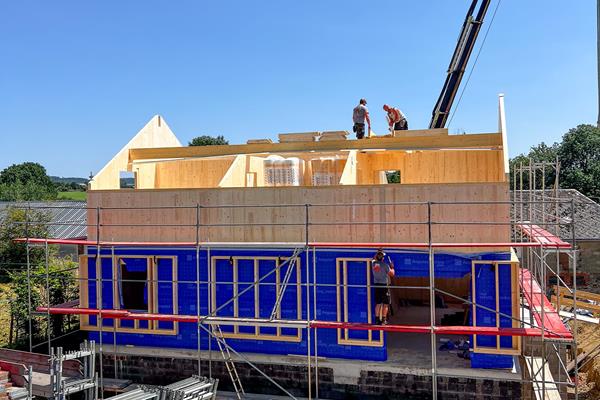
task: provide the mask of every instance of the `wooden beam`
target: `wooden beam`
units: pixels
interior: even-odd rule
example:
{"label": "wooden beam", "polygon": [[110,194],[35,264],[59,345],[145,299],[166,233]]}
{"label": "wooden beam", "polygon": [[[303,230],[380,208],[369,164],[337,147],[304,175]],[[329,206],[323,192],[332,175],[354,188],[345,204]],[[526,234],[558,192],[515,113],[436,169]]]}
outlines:
{"label": "wooden beam", "polygon": [[[577,308],[585,309],[594,313],[600,313],[600,305],[593,304],[578,300],[574,302],[572,298],[561,297],[560,306],[573,306],[574,303]],[[551,296],[551,301],[554,305],[558,305],[558,296]]]}
{"label": "wooden beam", "polygon": [[401,150],[471,149],[485,148],[498,149],[502,147],[502,138],[500,133],[484,133],[482,134],[454,135],[442,135],[435,137],[419,137],[377,138],[358,140],[341,140],[317,142],[304,142],[245,144],[235,145],[176,147],[134,149],[129,149],[129,163],[139,160],[223,156],[228,155],[274,153],[291,152],[359,150],[371,150],[378,149]]}

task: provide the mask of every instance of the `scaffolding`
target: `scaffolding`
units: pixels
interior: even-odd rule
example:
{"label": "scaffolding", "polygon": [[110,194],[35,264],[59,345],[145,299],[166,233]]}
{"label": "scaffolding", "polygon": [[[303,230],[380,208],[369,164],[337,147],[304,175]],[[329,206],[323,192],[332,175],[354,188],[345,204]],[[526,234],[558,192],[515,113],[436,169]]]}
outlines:
{"label": "scaffolding", "polygon": [[[72,306],[53,306],[47,298],[46,306],[33,310],[29,297],[29,333],[31,338],[32,319],[44,315],[48,320],[48,348],[50,348],[50,314],[92,315],[98,317],[99,385],[103,387],[104,371],[102,360],[112,354],[104,354],[103,332],[112,332],[114,340],[112,357],[117,358],[116,327],[111,330],[103,325],[102,318],[196,323],[198,335],[198,375],[202,374],[200,343],[200,334],[208,335],[208,377],[212,380],[212,352],[211,345],[214,340],[223,352],[236,354],[238,362],[247,364],[288,396],[295,399],[295,395],[262,370],[247,357],[234,349],[220,332],[219,325],[258,326],[302,329],[307,337],[307,398],[318,399],[320,386],[318,346],[312,346],[311,341],[317,342],[318,329],[345,329],[387,332],[407,332],[429,334],[431,339],[431,364],[432,398],[438,398],[438,377],[454,376],[438,371],[437,358],[437,335],[481,335],[518,337],[528,341],[521,349],[520,359],[528,368],[528,376],[521,376],[520,383],[527,386],[532,399],[536,399],[557,393],[565,399],[568,391],[578,396],[576,380],[570,376],[566,366],[568,357],[576,356],[577,342],[576,331],[577,319],[572,320],[575,327],[572,332],[565,328],[559,316],[560,306],[555,311],[547,299],[550,276],[572,295],[574,310],[577,296],[577,265],[575,235],[567,242],[560,239],[561,229],[573,231],[576,223],[573,212],[568,220],[561,216],[568,207],[573,208],[573,201],[547,195],[545,186],[538,192],[535,185],[524,189],[523,172],[528,171],[532,184],[539,167],[546,171],[547,165],[530,164],[527,169],[521,165],[514,176],[512,198],[509,202],[473,202],[465,203],[476,207],[503,204],[510,207],[513,217],[506,223],[479,221],[474,224],[494,226],[510,225],[513,240],[496,243],[449,243],[432,241],[432,226],[439,224],[469,225],[475,222],[447,221],[433,221],[431,209],[437,204],[456,204],[435,202],[413,202],[400,204],[426,208],[426,221],[372,221],[372,224],[416,224],[426,227],[428,241],[416,243],[343,243],[310,241],[312,227],[321,224],[310,219],[310,209],[316,207],[336,207],[330,204],[304,204],[271,206],[267,207],[298,207],[304,210],[304,242],[262,243],[226,243],[203,240],[201,230],[211,226],[200,221],[201,205],[169,207],[175,209],[196,209],[196,221],[188,225],[196,228],[196,240],[189,242],[133,242],[105,240],[101,232],[109,223],[102,222],[103,207],[85,208],[96,215],[95,224],[85,224],[96,233],[96,240],[37,238],[26,237],[18,240],[26,244],[28,255],[30,246],[43,246],[47,256],[49,245],[70,244],[91,248],[98,268],[102,251],[107,251],[114,256],[116,250],[131,249],[176,248],[195,250],[197,279],[177,282],[196,285],[198,315],[145,313],[116,309],[102,309],[102,290],[97,291],[96,308],[80,308]],[[428,254],[429,285],[425,286],[390,286],[391,289],[426,290],[429,295],[429,325],[378,325],[338,321],[321,321],[316,319],[319,298],[317,289],[328,284],[317,283],[316,256],[318,252],[341,248],[353,251],[384,248],[392,253],[410,249],[420,249]],[[282,265],[304,253],[306,278],[304,282],[296,283],[306,290],[306,319],[282,319],[277,311],[286,286],[281,288],[270,318],[219,317],[218,311],[278,272],[279,265],[225,302],[206,315],[200,315],[200,284],[214,285],[215,281],[210,273],[210,250],[235,249],[282,249],[293,252]],[[519,275],[520,297],[520,315],[510,315],[477,303],[474,298],[466,300],[435,286],[435,255],[439,252],[462,248],[477,249],[516,249],[520,255],[521,266]],[[480,309],[495,313],[496,318],[508,318],[518,323],[519,327],[436,326],[436,298],[439,294],[454,297],[475,310]],[[559,254],[569,255],[572,288],[559,276]],[[200,250],[208,251],[208,280],[200,280]],[[107,280],[98,274],[94,279],[99,288],[104,282],[114,285],[114,276]],[[558,372],[558,376],[550,378],[548,374],[550,363]],[[265,206],[256,205],[236,206],[241,210]],[[112,207],[134,213],[136,208]],[[31,276],[31,264],[27,257],[27,274]],[[25,233],[34,221],[26,220]],[[234,363],[229,355],[224,361]],[[555,268],[548,260],[556,260]],[[206,303],[211,305],[210,292]],[[49,205],[44,208],[61,207],[57,205]],[[340,225],[351,226],[352,221]],[[344,283],[344,287],[358,286]],[[30,340],[30,350],[34,347]]]}

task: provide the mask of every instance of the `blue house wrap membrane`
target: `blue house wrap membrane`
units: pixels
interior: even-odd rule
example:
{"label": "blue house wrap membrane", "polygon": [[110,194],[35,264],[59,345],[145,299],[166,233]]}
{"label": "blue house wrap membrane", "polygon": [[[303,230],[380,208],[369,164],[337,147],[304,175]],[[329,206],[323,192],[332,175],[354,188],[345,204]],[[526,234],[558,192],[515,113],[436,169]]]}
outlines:
{"label": "blue house wrap membrane", "polygon": [[[331,321],[344,320],[345,311],[349,322],[367,323],[374,310],[374,301],[369,311],[367,304],[367,264],[363,261],[351,260],[358,258],[371,259],[375,252],[371,249],[352,251],[342,249],[301,252],[281,302],[281,319],[307,319],[307,309],[312,320]],[[201,249],[197,261],[195,248],[162,248],[128,249],[116,247],[114,255],[126,257],[126,267],[116,266],[118,279],[122,267],[132,271],[145,271],[147,256],[163,256],[176,257],[176,276],[173,278],[173,260],[169,258],[156,258],[156,278],[157,312],[166,314],[209,315],[209,273],[208,250]],[[276,299],[275,272],[264,279],[258,288],[251,286],[255,279],[255,263],[252,257],[280,257],[281,263],[293,254],[293,249],[210,249],[210,256],[214,263],[214,303],[212,308],[223,306],[217,316],[235,316],[234,302],[226,304],[234,295],[233,281],[238,281],[237,294],[250,287],[237,301],[237,317],[270,317]],[[370,337],[367,331],[349,330],[347,339],[353,344],[338,343],[338,335],[344,338],[344,332],[333,329],[319,329],[316,344],[313,336],[310,353],[325,357],[380,361],[385,361],[387,357],[385,333],[376,331],[371,332],[371,345],[359,344]],[[258,338],[226,338],[227,343],[239,352],[307,355],[307,329],[280,328],[281,340],[268,340],[278,332],[276,327],[260,327],[238,326],[237,334],[249,336],[259,334]],[[198,331],[195,323],[179,323],[175,334],[117,332],[113,338],[113,320],[106,317],[103,321],[103,341],[110,344],[173,348],[198,349]],[[510,260],[510,253],[462,254],[440,254],[434,256],[436,278],[461,278],[471,273],[471,260]],[[426,252],[405,250],[387,253],[394,263],[397,277],[427,277],[429,273],[429,257]],[[477,301],[495,309],[495,284],[493,270],[484,264],[476,268]],[[101,258],[102,288],[102,308],[111,309],[122,305],[122,293],[116,293],[120,304],[114,304],[112,258]],[[510,267],[499,270],[500,286],[500,307],[502,312],[511,314]],[[88,306],[96,309],[96,268],[95,249],[88,249]],[[363,287],[348,287],[346,296],[339,286],[343,281],[336,271],[339,259],[347,259],[347,285],[359,285]],[[477,310],[477,322],[478,326],[496,326],[495,315],[492,311]],[[258,264],[258,276],[263,277],[275,269],[277,259],[259,259]],[[504,366],[507,356],[496,356],[478,364]],[[496,346],[494,337],[478,336],[478,346]],[[209,348],[209,333],[200,330],[200,347],[204,350]],[[307,283],[317,283],[317,305],[315,314],[313,287],[298,286]],[[157,324],[159,329],[174,329],[174,322],[161,322]],[[225,335],[234,333],[234,326],[220,325]],[[134,328],[134,321],[121,320],[121,327]],[[500,326],[512,326],[511,318],[501,318]],[[291,266],[287,264],[280,269],[280,281]],[[91,331],[90,339],[99,340],[99,331]],[[139,321],[139,329],[149,328],[148,321]],[[97,325],[97,317],[89,316],[89,325]],[[177,287],[176,311],[173,302],[173,289]],[[112,256],[112,251],[102,249],[101,256]],[[317,276],[313,276],[313,253],[315,257]],[[237,276],[235,276],[232,261],[235,257],[237,265]],[[510,338],[500,346],[511,347]],[[216,342],[212,339],[211,348],[217,349]],[[478,354],[474,359],[479,360],[483,354]],[[200,279],[199,291],[195,282]],[[375,296],[371,287],[371,300]],[[338,299],[341,307],[338,316]]]}

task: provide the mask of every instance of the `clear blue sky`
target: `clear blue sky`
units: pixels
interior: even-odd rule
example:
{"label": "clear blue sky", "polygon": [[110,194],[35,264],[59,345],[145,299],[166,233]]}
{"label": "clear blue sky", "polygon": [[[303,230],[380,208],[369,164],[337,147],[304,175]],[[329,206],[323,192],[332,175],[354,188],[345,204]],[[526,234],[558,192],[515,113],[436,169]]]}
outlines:
{"label": "clear blue sky", "polygon": [[[223,135],[233,143],[242,143],[249,138],[275,137],[278,132],[351,129],[351,112],[359,97],[367,97],[376,133],[386,130],[382,103],[397,105],[407,114],[411,128],[425,128],[445,77],[446,69],[470,0],[400,1],[167,1],[43,1],[3,1],[0,6],[0,168],[23,161],[39,161],[55,176],[85,176],[100,169],[154,114],[161,114],[183,143],[200,134]],[[497,128],[497,93],[506,93],[510,152],[513,156],[542,141],[552,142],[578,123],[595,123],[597,117],[596,82],[595,1],[503,0],[472,78],[449,131],[488,132]],[[489,23],[497,0],[493,0],[484,29]]]}

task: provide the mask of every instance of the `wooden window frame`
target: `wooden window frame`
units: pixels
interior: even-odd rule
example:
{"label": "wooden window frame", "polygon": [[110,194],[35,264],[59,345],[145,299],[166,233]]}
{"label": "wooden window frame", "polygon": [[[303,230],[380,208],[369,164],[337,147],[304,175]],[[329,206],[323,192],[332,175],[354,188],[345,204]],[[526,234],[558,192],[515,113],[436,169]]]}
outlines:
{"label": "wooden window frame", "polygon": [[[348,302],[348,262],[366,262],[367,314],[367,323],[371,324],[373,315],[371,293],[371,268],[372,258],[336,258],[336,293],[337,315],[337,322],[348,322],[348,310],[347,306]],[[348,333],[349,329],[340,329],[337,329],[337,342],[341,345],[353,345],[377,347],[383,347],[384,343],[384,331],[379,331],[379,340],[373,340],[373,332],[368,330],[368,339],[350,339]],[[342,315],[342,297],[346,306]]]}
{"label": "wooden window frame", "polygon": [[[233,261],[232,281],[233,291],[233,296],[237,296],[238,292],[238,260],[253,260],[254,272],[254,281],[257,282],[259,278],[259,269],[260,261],[266,260],[271,261],[275,261],[276,266],[275,279],[277,294],[281,285],[280,263],[288,259],[283,257],[247,256],[211,256],[211,277],[210,281],[211,303],[211,314],[215,312],[216,308],[216,288],[217,282],[213,279],[216,275],[216,264],[218,260],[224,260]],[[302,328],[288,328],[276,327],[276,334],[268,334],[260,333],[260,326],[254,325],[254,334],[250,333],[239,333],[239,325],[233,325],[233,332],[222,332],[224,338],[264,340],[287,342],[301,342],[302,338]],[[295,285],[297,289],[297,319],[302,320],[302,290],[301,279],[300,260],[296,258],[296,281]],[[260,318],[260,282],[254,289],[254,309],[255,318]],[[233,303],[234,317],[239,317],[239,298],[236,297]],[[297,335],[282,335],[282,329],[295,329]],[[277,311],[277,318],[281,318],[281,303]],[[251,283],[243,283],[246,285],[254,285]],[[218,284],[229,284],[226,282]],[[288,286],[293,284],[288,283]]]}
{"label": "wooden window frame", "polygon": [[[117,310],[121,309],[119,295],[119,275],[117,271],[120,259],[135,258],[146,259],[147,264],[148,298],[148,313],[153,314],[158,313],[158,259],[172,259],[172,282],[173,314],[178,314],[178,301],[177,260],[176,256],[121,255],[110,255],[102,256],[101,254],[100,259],[112,259],[111,268],[113,300],[113,308]],[[113,320],[113,326],[103,326],[102,330],[107,332],[114,331],[121,333],[136,333],[170,335],[176,335],[178,332],[178,322],[173,320],[173,328],[169,329],[159,328],[159,321],[148,320],[148,328],[140,328],[139,324],[139,320],[134,320],[134,327],[122,327],[120,318],[106,318]],[[80,303],[82,308],[89,308],[88,277],[89,259],[96,259],[96,256],[85,255],[80,257]],[[88,315],[82,315],[80,322],[80,329],[90,331],[100,331],[98,324],[90,324]],[[100,261],[99,265],[95,265],[96,271],[96,276],[100,276],[102,263]],[[95,280],[96,291],[102,290],[98,288],[98,280]],[[102,283],[99,284],[101,289]]]}
{"label": "wooden window frame", "polygon": [[[494,267],[495,283],[495,310],[499,313],[499,274],[498,269],[499,265],[510,265],[511,275],[511,287],[512,327],[517,329],[521,323],[516,319],[520,314],[520,296],[518,279],[520,262],[515,257],[511,257],[511,260],[473,260],[471,267],[471,300],[474,304],[471,304],[471,309],[473,321],[473,326],[477,326],[477,317],[475,304],[476,302],[476,265],[490,265]],[[496,347],[486,346],[477,346],[477,335],[473,334],[473,352],[484,354],[517,355],[521,354],[521,336],[511,336],[512,340],[512,348],[500,346],[500,340],[501,336],[495,335],[481,335],[484,336],[495,336],[496,340]],[[496,327],[500,327],[500,316],[496,313]]]}

